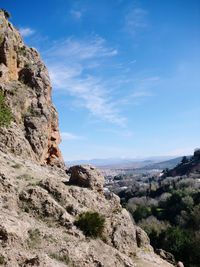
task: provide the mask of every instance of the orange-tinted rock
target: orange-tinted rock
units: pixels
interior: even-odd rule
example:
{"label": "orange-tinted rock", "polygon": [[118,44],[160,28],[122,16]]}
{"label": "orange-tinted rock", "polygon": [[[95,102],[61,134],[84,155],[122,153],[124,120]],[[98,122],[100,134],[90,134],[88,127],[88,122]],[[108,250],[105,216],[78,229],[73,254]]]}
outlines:
{"label": "orange-tinted rock", "polygon": [[5,94],[7,105],[11,108],[13,116],[13,120],[11,124],[8,128],[0,128],[0,149],[5,152],[8,151],[25,158],[29,158],[41,164],[48,164],[62,166],[63,162],[62,156],[58,146],[61,140],[59,132],[57,111],[53,105],[51,97],[51,85],[49,75],[46,67],[42,61],[37,51],[33,48],[29,48],[25,46],[20,34],[8,21],[4,16],[4,12],[0,11],[0,89]]}

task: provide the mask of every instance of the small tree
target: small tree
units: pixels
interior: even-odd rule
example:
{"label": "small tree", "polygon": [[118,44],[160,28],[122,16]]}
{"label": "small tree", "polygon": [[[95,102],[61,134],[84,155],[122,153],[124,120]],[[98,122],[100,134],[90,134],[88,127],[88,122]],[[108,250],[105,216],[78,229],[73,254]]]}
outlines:
{"label": "small tree", "polygon": [[101,237],[104,229],[105,222],[105,218],[97,212],[85,212],[81,214],[80,214],[78,218],[75,222],[75,224],[79,229],[83,231],[83,233],[87,236],[89,236],[94,238]]}

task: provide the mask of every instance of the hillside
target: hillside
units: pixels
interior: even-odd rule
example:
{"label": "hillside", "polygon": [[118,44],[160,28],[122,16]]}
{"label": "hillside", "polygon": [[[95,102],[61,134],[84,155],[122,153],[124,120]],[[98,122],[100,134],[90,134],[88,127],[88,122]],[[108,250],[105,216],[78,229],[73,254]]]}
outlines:
{"label": "hillside", "polygon": [[175,166],[181,162],[182,158],[183,157],[176,157],[178,158],[174,158],[169,160],[163,161],[148,165],[143,168],[148,169],[158,169],[162,170],[167,168],[170,169],[174,168]]}
{"label": "hillside", "polygon": [[0,164],[0,243],[0,265],[7,267],[26,267],[30,266],[51,267],[62,267],[66,266],[73,267],[146,267],[168,267],[173,266],[162,259],[155,253],[150,245],[148,236],[142,229],[134,224],[129,214],[120,204],[119,198],[112,193],[104,194],[104,177],[92,166],[75,166],[65,171],[61,153],[58,147],[60,140],[59,134],[57,113],[51,101],[51,86],[47,70],[36,50],[25,46],[19,33],[8,21],[8,12],[1,10],[0,15],[1,30],[0,41]]}
{"label": "hillside", "polygon": [[163,249],[173,254],[168,255],[173,262],[173,255],[176,260],[180,260],[184,263],[184,266],[191,267],[199,267],[200,257],[199,241],[200,233],[200,150],[196,149],[193,156],[187,157],[182,157],[181,161],[172,169],[165,169],[162,175],[156,176],[150,176],[147,178],[142,178],[135,181],[127,187],[121,189],[113,186],[114,190],[120,197],[123,204],[132,215],[136,223],[147,232],[151,243],[155,250],[159,251]]}
{"label": "hillside", "polygon": [[194,172],[200,172],[200,149],[196,149],[194,152],[194,155],[191,157],[183,157],[180,163],[176,165],[177,166],[169,170],[167,170],[164,176],[168,177],[169,176],[174,176],[172,177],[179,176],[188,175]]}

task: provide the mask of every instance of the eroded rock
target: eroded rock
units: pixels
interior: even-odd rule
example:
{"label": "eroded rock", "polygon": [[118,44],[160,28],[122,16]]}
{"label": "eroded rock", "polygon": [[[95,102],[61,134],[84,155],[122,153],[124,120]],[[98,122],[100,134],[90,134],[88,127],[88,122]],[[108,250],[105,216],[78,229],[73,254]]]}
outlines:
{"label": "eroded rock", "polygon": [[104,178],[103,176],[96,168],[89,165],[78,165],[69,168],[68,172],[70,175],[70,177],[69,184],[76,185],[82,187],[84,187],[99,191],[99,192],[103,192]]}
{"label": "eroded rock", "polygon": [[0,149],[5,152],[11,152],[24,158],[28,157],[41,164],[45,164],[56,165],[60,167],[64,166],[62,156],[58,146],[60,142],[60,136],[58,126],[58,116],[51,99],[51,86],[48,72],[37,51],[24,45],[23,41],[20,34],[8,21],[3,11],[0,11],[0,89],[5,95],[7,105],[10,107],[13,115],[13,120],[9,128],[4,127],[0,129]]}

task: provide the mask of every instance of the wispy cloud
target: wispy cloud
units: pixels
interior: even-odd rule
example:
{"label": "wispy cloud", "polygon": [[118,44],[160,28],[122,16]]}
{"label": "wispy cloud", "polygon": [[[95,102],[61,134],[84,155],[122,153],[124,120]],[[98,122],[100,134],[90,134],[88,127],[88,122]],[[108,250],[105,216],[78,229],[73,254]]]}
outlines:
{"label": "wispy cloud", "polygon": [[36,31],[28,27],[21,27],[19,30],[23,38],[24,37],[28,37],[34,34],[35,32]]}
{"label": "wispy cloud", "polygon": [[70,10],[70,13],[73,18],[77,20],[80,20],[82,16],[83,12],[79,10],[75,10],[74,9]]}
{"label": "wispy cloud", "polygon": [[140,29],[143,29],[148,27],[147,18],[148,13],[145,9],[139,8],[134,8],[130,10],[125,17],[125,29],[131,33],[134,34]]}
{"label": "wispy cloud", "polygon": [[90,113],[96,117],[121,126],[124,126],[126,122],[126,118],[122,116],[115,104],[115,101],[109,92],[110,91],[101,77],[93,74],[93,71],[95,67],[99,66],[101,60],[105,61],[111,57],[115,56],[118,53],[116,49],[108,47],[105,40],[99,37],[95,37],[88,40],[75,40],[70,38],[62,42],[58,42],[46,52],[46,56],[51,78],[55,89],[60,90],[64,93],[71,94],[78,102],[79,107],[87,109]]}
{"label": "wispy cloud", "polygon": [[46,52],[48,56],[51,54],[51,57],[55,59],[55,57],[62,57],[62,59],[71,60],[76,61],[76,63],[83,60],[95,59],[105,57],[111,57],[117,55],[118,52],[117,49],[107,47],[105,39],[104,39],[100,37],[96,36],[94,37],[89,39],[81,40],[77,40],[73,38],[69,38],[63,41],[59,42],[57,42],[47,51]]}
{"label": "wispy cloud", "polygon": [[77,135],[76,135],[69,132],[61,132],[61,135],[62,141],[77,140],[85,139],[81,136]]}

